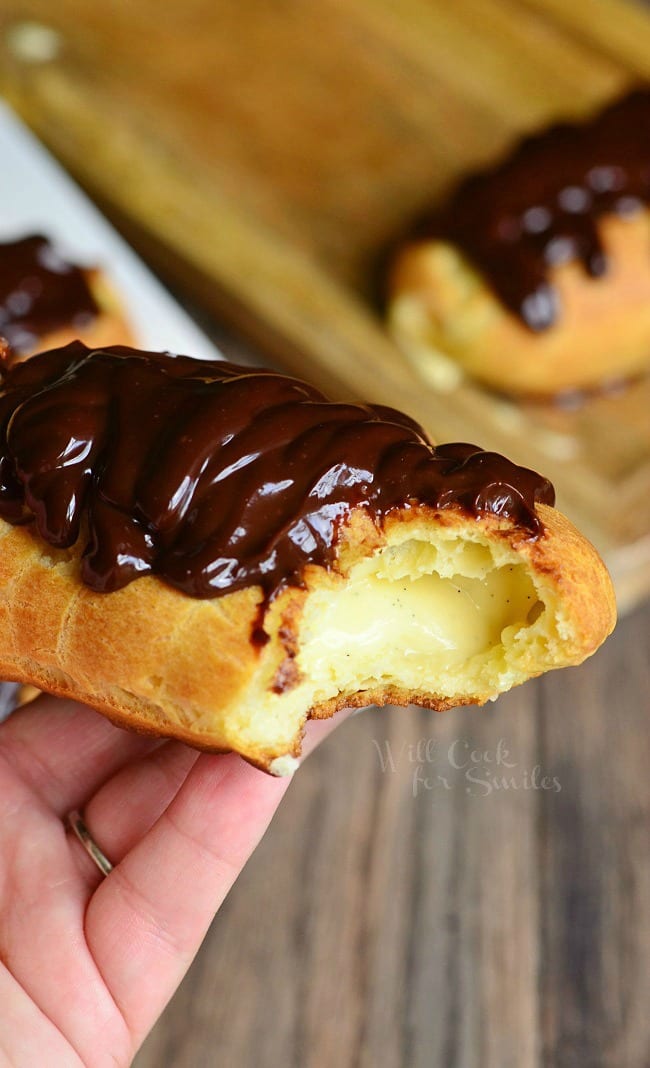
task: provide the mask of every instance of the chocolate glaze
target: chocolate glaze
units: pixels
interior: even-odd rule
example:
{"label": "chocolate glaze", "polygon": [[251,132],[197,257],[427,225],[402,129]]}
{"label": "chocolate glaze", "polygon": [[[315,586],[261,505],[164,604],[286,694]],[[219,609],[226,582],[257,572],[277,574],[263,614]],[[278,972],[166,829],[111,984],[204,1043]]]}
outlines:
{"label": "chocolate glaze", "polygon": [[338,529],[353,506],[364,505],[377,523],[391,510],[423,503],[439,509],[459,508],[475,517],[491,512],[508,517],[534,537],[542,531],[534,502],[554,503],[550,482],[504,458],[464,443],[433,447],[415,422],[388,407],[331,403],[316,388],[276,372],[164,354],[147,353],[119,346],[94,351],[77,342],[30,359],[9,372],[0,402],[0,516],[13,523],[33,521],[41,537],[55,547],[71,547],[81,535],[87,541],[82,564],[82,580],[96,591],[113,591],[150,572],[193,597],[208,598],[258,584],[269,598],[286,583],[297,583],[307,562],[328,565],[334,560]]}
{"label": "chocolate glaze", "polygon": [[88,287],[83,271],[63,258],[44,236],[33,235],[14,242],[0,244],[0,335],[6,338],[13,353],[21,354],[32,350],[45,334],[69,324],[74,327],[82,327],[98,314],[98,308]]}
{"label": "chocolate glaze", "polygon": [[606,213],[631,214],[650,201],[650,89],[645,87],[612,104],[586,124],[559,124],[522,142],[512,155],[496,167],[465,179],[442,211],[417,226],[417,236],[442,238],[459,246],[485,276],[502,302],[533,331],[545,330],[555,322],[560,310],[558,296],[548,277],[550,268],[569,260],[578,260],[592,278],[605,274],[608,265],[597,227],[598,217]]}

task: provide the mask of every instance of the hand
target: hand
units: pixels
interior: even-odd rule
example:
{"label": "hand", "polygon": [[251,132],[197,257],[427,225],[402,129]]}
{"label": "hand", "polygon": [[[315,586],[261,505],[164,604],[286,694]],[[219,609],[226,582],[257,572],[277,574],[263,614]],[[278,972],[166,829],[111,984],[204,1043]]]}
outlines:
{"label": "hand", "polygon": [[[256,770],[235,755],[202,755],[178,742],[157,742],[117,728],[98,714],[73,702],[42,696],[0,726],[0,1058],[16,1068],[127,1065],[183,977],[223,899],[266,828],[289,783]],[[79,808],[95,840],[115,867],[106,879],[63,822],[67,812]],[[310,724],[310,747],[331,724]]]}

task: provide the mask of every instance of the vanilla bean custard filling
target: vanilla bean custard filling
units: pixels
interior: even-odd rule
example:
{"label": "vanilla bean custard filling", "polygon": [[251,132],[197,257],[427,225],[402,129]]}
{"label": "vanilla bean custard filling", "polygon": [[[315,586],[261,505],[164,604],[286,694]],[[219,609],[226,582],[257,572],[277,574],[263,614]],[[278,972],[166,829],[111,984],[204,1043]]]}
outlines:
{"label": "vanilla bean custard filling", "polygon": [[489,540],[479,525],[470,539],[444,527],[432,545],[430,528],[420,519],[408,524],[392,527],[386,546],[353,567],[344,580],[333,572],[329,583],[314,590],[306,601],[299,625],[298,679],[283,692],[272,694],[262,710],[253,699],[242,715],[240,727],[254,736],[274,709],[288,727],[287,737],[300,726],[302,709],[354,694],[394,688],[398,692],[426,693],[435,679],[435,693],[453,695],[455,704],[479,694],[491,698],[530,677],[531,665],[548,661],[561,649],[567,625],[555,590],[540,576],[533,573],[506,541]]}

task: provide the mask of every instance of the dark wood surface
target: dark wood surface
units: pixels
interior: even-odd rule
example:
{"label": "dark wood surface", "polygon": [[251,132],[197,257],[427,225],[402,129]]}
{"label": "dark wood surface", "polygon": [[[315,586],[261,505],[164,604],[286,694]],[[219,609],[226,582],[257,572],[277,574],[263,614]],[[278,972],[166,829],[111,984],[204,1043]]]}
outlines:
{"label": "dark wood surface", "polygon": [[423,710],[368,710],[343,723],[299,771],[268,834],[228,898],[186,980],[136,1060],[136,1068],[544,1068],[648,1068],[650,1060],[650,604],[623,620],[601,651],[587,664],[528,683],[488,707],[437,714]]}

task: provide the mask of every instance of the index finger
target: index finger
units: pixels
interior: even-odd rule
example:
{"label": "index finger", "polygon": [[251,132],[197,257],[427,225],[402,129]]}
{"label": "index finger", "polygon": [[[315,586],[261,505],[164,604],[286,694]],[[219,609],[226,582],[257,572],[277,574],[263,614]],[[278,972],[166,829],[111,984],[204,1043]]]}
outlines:
{"label": "index finger", "polygon": [[141,1041],[185,974],[219,906],[271,820],[291,779],[276,779],[250,766],[236,755],[216,756],[204,754],[199,758],[171,803],[148,833],[117,866],[91,898],[86,915],[86,938],[96,963],[136,1042]]}

